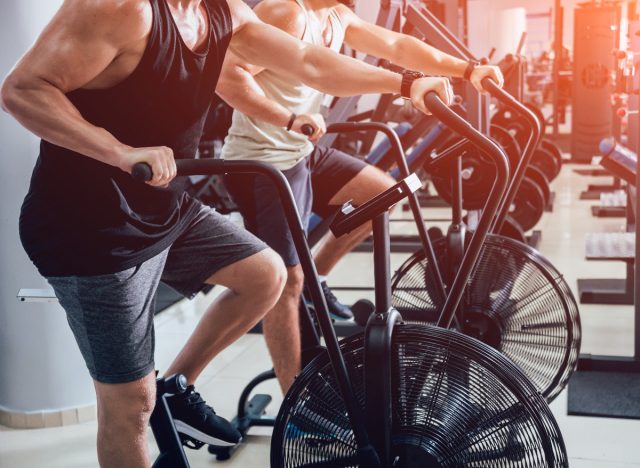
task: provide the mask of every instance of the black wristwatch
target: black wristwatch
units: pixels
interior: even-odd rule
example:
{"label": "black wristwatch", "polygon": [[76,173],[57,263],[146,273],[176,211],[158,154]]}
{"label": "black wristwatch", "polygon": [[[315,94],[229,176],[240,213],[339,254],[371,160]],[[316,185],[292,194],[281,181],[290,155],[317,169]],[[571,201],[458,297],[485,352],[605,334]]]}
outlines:
{"label": "black wristwatch", "polygon": [[463,76],[465,80],[469,81],[473,72],[475,69],[479,64],[478,62],[474,61],[469,61]]}
{"label": "black wristwatch", "polygon": [[408,70],[404,70],[402,73],[401,94],[402,98],[409,100],[411,97],[410,93],[412,84],[416,80],[424,77],[424,74],[416,71]]}

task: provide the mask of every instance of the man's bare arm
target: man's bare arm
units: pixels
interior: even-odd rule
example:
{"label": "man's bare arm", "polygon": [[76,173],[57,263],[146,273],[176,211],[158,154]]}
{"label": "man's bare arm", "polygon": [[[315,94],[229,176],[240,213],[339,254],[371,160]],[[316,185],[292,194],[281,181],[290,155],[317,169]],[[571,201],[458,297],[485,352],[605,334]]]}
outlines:
{"label": "man's bare arm", "polygon": [[252,118],[278,126],[286,126],[292,113],[280,104],[268,98],[256,81],[253,74],[248,66],[232,52],[228,51],[226,56],[216,90],[218,95],[233,108]]}
{"label": "man's bare arm", "polygon": [[[346,29],[345,41],[350,47],[363,53],[388,60],[404,68],[419,71],[428,74],[462,78],[468,65],[465,61],[445,53],[411,36],[395,32],[363,20],[352,11],[344,5],[339,5],[338,10]],[[501,86],[503,81],[502,75],[497,67],[489,66],[478,67],[471,78],[472,83],[480,90],[482,89],[481,80],[487,76],[495,79]]]}
{"label": "man's bare arm", "polygon": [[227,0],[232,12],[234,24],[234,36],[230,45],[231,51],[243,61],[295,78],[314,88],[335,96],[346,96],[377,93],[396,93],[400,90],[401,78],[398,74],[384,70],[338,54],[324,47],[307,44],[297,40],[273,26],[261,22],[249,7],[240,0]]}
{"label": "man's bare arm", "polygon": [[[262,72],[264,68],[255,66],[244,61],[231,51],[228,51],[217,88],[218,95],[237,110],[252,118],[278,126],[286,126],[291,116],[290,110],[265,96],[264,92],[256,81],[255,76]],[[263,0],[254,9],[255,14],[261,21],[274,26],[295,38],[301,38],[304,32],[305,23],[300,6],[296,2]]]}
{"label": "man's bare arm", "polygon": [[166,185],[176,174],[172,151],[165,147],[135,149],[121,143],[109,132],[86,121],[64,94],[83,87],[96,88],[112,86],[108,82],[119,77],[105,75],[105,70],[132,44],[144,41],[150,29],[151,14],[146,1],[75,0],[65,0],[62,6],[32,47],[18,63],[4,81],[0,92],[2,107],[34,134],[52,143],[129,172],[136,162],[148,162],[153,168],[154,178],[149,184],[159,186]]}
{"label": "man's bare arm", "polygon": [[67,0],[63,5],[32,47],[14,68],[2,85],[2,106],[24,126],[38,136],[55,144],[110,164],[117,163],[114,152],[123,145],[107,132],[88,123],[64,94],[85,86],[103,72],[119,53],[121,41],[129,35],[123,24],[125,8],[113,6],[114,2],[100,1],[83,2]]}

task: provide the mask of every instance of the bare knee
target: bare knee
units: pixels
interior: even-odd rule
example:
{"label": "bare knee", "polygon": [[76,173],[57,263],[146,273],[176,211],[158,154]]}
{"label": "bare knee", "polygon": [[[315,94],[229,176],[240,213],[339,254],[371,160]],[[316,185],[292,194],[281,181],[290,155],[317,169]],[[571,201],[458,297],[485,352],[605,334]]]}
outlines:
{"label": "bare knee", "polygon": [[264,318],[265,334],[270,335],[275,330],[279,337],[282,332],[284,322],[293,325],[297,328],[298,307],[304,284],[304,275],[300,266],[293,266],[286,269],[287,275],[284,289],[275,307]]}
{"label": "bare knee", "polygon": [[279,298],[285,286],[287,277],[287,270],[280,255],[271,249],[266,249],[256,255],[256,262],[252,271],[248,271],[246,276],[244,292],[250,294],[262,301],[275,303]]}
{"label": "bare knee", "polygon": [[120,433],[133,434],[145,434],[156,400],[155,376],[151,373],[149,376],[134,382],[115,385],[96,383],[96,388],[98,400],[98,419],[101,431],[116,435]]}
{"label": "bare knee", "polygon": [[296,266],[287,268],[287,277],[283,295],[288,295],[293,297],[297,299],[301,296],[304,286],[304,274],[300,265]]}

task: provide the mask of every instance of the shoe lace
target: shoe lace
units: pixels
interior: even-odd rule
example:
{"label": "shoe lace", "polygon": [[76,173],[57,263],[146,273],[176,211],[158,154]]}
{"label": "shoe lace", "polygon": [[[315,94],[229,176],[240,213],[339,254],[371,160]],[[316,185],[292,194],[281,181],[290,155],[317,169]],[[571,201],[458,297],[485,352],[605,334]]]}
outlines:
{"label": "shoe lace", "polygon": [[329,287],[324,281],[321,285],[322,287],[323,293],[326,299],[331,302],[338,302],[337,298]]}
{"label": "shoe lace", "polygon": [[194,391],[186,397],[185,401],[188,406],[193,408],[202,413],[204,412],[208,412],[216,414],[213,408],[204,401],[199,393]]}

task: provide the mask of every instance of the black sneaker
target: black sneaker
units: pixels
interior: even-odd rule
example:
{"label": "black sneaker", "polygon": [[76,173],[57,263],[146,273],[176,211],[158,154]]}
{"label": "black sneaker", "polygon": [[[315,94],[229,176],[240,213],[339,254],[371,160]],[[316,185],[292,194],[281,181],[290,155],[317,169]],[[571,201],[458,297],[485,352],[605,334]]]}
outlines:
{"label": "black sneaker", "polygon": [[340,303],[327,284],[326,281],[322,281],[321,285],[328,307],[329,311],[336,319],[343,320],[348,320],[353,319],[353,314],[350,308],[344,304]]}
{"label": "black sneaker", "polygon": [[177,431],[188,439],[192,439],[197,442],[215,446],[229,447],[238,444],[241,439],[241,434],[234,428],[230,422],[219,416],[215,412],[202,398],[195,390],[192,384],[184,394],[175,395],[167,398],[171,413],[173,417]]}

